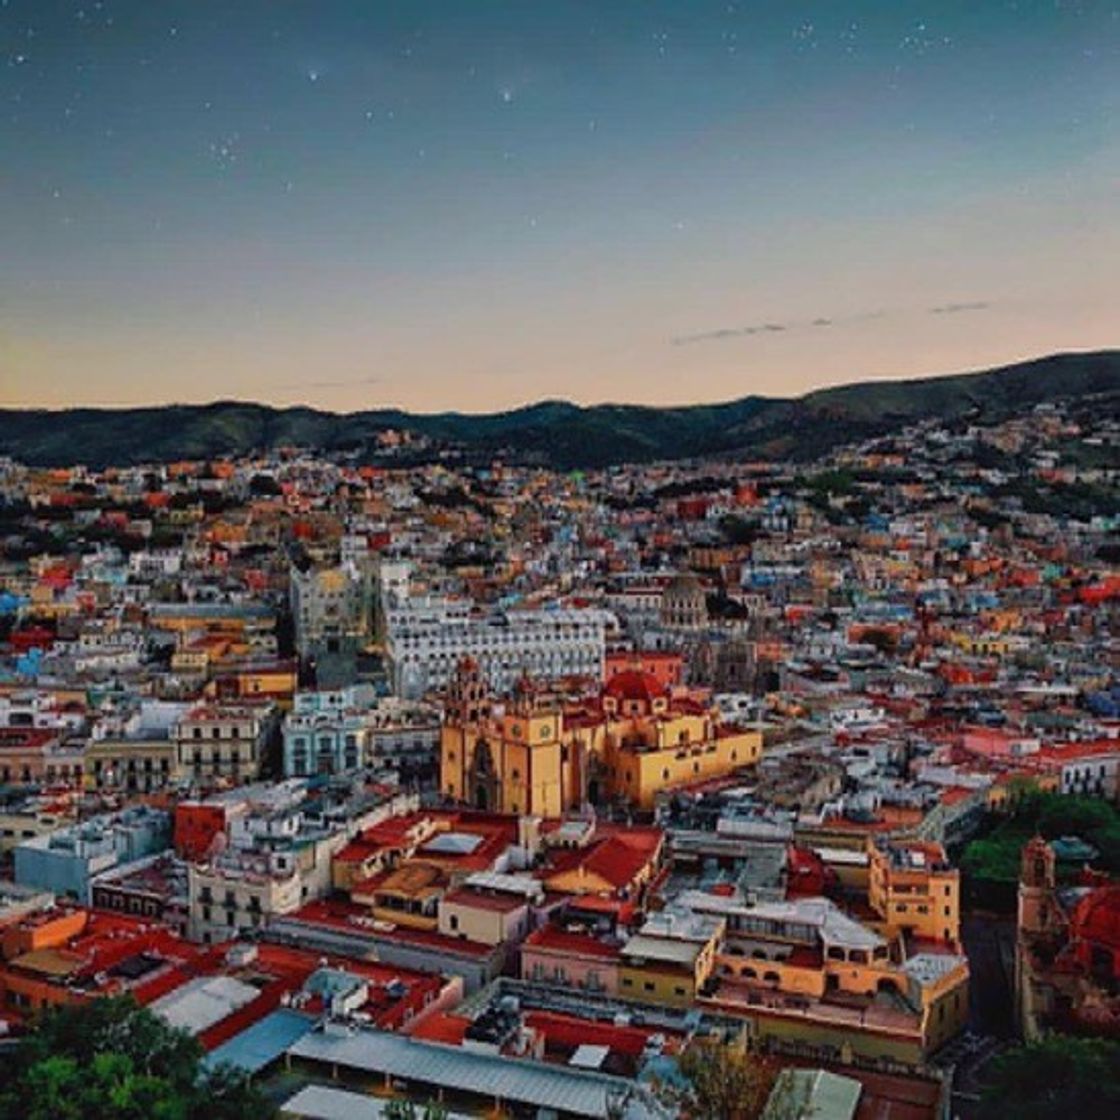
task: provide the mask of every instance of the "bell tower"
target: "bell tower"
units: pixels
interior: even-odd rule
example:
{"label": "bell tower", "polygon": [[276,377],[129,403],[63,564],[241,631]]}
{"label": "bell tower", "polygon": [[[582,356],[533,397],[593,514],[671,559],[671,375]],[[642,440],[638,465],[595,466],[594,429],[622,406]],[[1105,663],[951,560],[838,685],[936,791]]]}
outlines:
{"label": "bell tower", "polygon": [[497,775],[486,739],[487,727],[491,714],[491,695],[478,663],[473,658],[464,657],[459,663],[448,687],[445,700],[445,716],[441,730],[440,786],[444,796],[458,802],[475,802],[481,799],[477,789],[470,789],[472,779],[482,769],[486,793],[481,798],[487,803],[479,807],[495,809]]}
{"label": "bell tower", "polygon": [[1018,891],[1018,927],[1020,936],[1045,933],[1051,924],[1052,916],[1052,895],[1055,885],[1055,856],[1052,848],[1042,837],[1036,835],[1024,847],[1021,854],[1020,881]]}
{"label": "bell tower", "polygon": [[491,710],[491,698],[487,685],[477,661],[471,657],[462,657],[449,685],[445,704],[446,718],[449,723],[468,725],[478,724],[489,718]]}

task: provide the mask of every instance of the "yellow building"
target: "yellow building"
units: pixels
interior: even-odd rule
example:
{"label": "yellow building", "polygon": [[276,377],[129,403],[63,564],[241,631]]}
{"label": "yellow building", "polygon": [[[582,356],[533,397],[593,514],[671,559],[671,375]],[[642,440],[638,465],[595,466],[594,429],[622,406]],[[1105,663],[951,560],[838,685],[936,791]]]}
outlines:
{"label": "yellow building", "polygon": [[725,927],[724,919],[717,916],[667,910],[650,915],[637,934],[633,935],[622,948],[618,971],[619,995],[639,1001],[689,1007],[712,975]]}
{"label": "yellow building", "polygon": [[959,870],[950,867],[942,845],[928,842],[903,842],[869,838],[867,847],[869,862],[868,902],[888,926],[917,937],[957,945],[960,931],[959,898],[960,889]]}
{"label": "yellow building", "polygon": [[257,665],[248,665],[237,668],[232,675],[236,682],[236,692],[239,697],[248,700],[259,698],[273,699],[282,708],[289,708],[297,687],[298,679],[295,664],[288,662],[278,661],[273,663]]}
{"label": "yellow building", "polygon": [[752,1019],[757,1035],[840,1049],[871,1058],[889,1057],[918,1065],[964,1027],[968,1019],[968,960],[956,951],[924,951],[905,956],[897,932],[891,940],[846,914],[827,898],[805,898],[757,903],[690,890],[678,898],[678,904],[693,912],[725,918],[727,929],[718,946],[711,979],[700,995],[700,1004]]}
{"label": "yellow building", "polygon": [[179,674],[205,677],[208,671],[210,663],[210,650],[204,646],[192,646],[176,649],[173,654],[170,665],[172,672]]}
{"label": "yellow building", "polygon": [[411,860],[367,883],[359,883],[352,886],[351,901],[370,906],[371,920],[382,922],[389,926],[400,926],[433,932],[438,928],[440,899],[451,887],[451,877],[437,865],[419,860]]}
{"label": "yellow building", "polygon": [[468,659],[461,667],[449,691],[446,720],[441,735],[441,786],[446,796],[484,810],[555,818],[572,809],[620,800],[650,810],[660,792],[724,775],[760,760],[762,735],[723,724],[717,711],[689,699],[675,700],[653,676],[636,671],[619,672],[606,686],[597,704],[577,707],[523,687],[501,715],[497,715],[476,663]]}

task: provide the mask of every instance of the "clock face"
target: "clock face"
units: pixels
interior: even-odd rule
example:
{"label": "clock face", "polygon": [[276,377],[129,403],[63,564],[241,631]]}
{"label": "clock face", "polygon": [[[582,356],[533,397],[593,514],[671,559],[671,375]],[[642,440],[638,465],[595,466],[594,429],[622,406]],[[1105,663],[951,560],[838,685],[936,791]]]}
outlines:
{"label": "clock face", "polygon": [[544,739],[548,738],[551,733],[551,729],[549,725],[544,725],[541,729],[541,738]]}

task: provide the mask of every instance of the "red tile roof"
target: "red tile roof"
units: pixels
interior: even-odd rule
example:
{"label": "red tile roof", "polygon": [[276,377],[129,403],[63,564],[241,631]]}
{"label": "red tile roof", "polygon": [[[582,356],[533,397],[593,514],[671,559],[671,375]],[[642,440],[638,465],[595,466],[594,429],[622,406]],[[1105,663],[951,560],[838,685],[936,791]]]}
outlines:
{"label": "red tile roof", "polygon": [[620,956],[619,947],[608,944],[590,934],[568,931],[553,925],[546,925],[532,932],[523,942],[524,947],[572,956],[589,956],[604,960],[618,960]]}

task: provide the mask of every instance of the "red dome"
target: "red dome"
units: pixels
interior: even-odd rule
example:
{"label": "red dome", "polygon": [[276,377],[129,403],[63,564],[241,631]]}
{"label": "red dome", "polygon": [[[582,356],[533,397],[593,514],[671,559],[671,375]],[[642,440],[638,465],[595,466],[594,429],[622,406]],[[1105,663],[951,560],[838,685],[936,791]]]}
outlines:
{"label": "red dome", "polygon": [[1096,945],[1109,948],[1114,952],[1120,952],[1120,886],[1110,886],[1094,890],[1078,903],[1074,912],[1072,924],[1074,938],[1091,942]]}
{"label": "red dome", "polygon": [[634,669],[621,672],[614,676],[605,687],[604,696],[620,701],[640,701],[650,705],[654,699],[663,696],[664,691],[659,681],[653,675]]}

